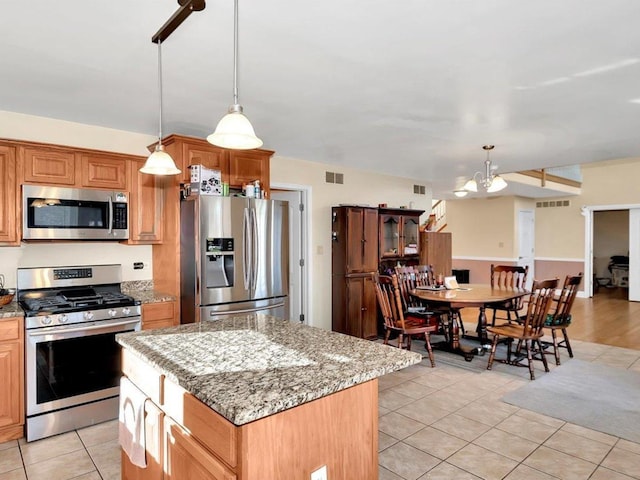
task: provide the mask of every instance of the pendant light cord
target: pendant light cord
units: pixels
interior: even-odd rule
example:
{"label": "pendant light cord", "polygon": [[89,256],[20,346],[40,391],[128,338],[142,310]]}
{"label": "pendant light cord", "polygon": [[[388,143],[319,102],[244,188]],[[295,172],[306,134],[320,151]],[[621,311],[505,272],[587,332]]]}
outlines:
{"label": "pendant light cord", "polygon": [[162,43],[160,39],[158,39],[158,81],[159,103],[159,116],[158,143],[158,147],[162,147],[162,131],[163,121],[162,117],[163,109],[163,99],[162,76],[162,66],[161,43]]}
{"label": "pendant light cord", "polygon": [[234,65],[234,80],[233,89],[234,105],[238,105],[238,90],[237,86],[238,74],[238,18],[238,0],[234,0],[234,59],[233,57]]}

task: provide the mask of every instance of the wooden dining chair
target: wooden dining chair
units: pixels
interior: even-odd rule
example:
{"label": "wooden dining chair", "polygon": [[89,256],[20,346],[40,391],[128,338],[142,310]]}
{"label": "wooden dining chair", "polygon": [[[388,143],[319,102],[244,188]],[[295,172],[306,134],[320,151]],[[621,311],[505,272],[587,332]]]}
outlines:
{"label": "wooden dining chair", "polygon": [[386,276],[375,273],[374,281],[378,303],[384,322],[385,333],[384,344],[388,345],[391,332],[396,332],[398,336],[398,348],[404,348],[404,343],[406,339],[406,348],[411,351],[411,344],[412,336],[417,335],[424,336],[431,366],[435,368],[435,362],[430,340],[430,334],[438,330],[438,322],[436,317],[427,318],[415,316],[411,314],[404,314],[397,275]]}
{"label": "wooden dining chair", "polygon": [[[518,366],[528,366],[531,380],[535,379],[533,360],[534,347],[539,351],[543,350],[540,339],[543,335],[544,323],[547,317],[558,283],[558,278],[540,281],[534,281],[532,291],[529,297],[526,316],[520,318],[522,323],[508,323],[487,327],[487,331],[493,335],[493,339],[487,369],[491,370],[495,359],[497,344],[501,338],[507,339],[507,353],[506,358],[497,360],[503,363]],[[546,355],[542,354],[535,358],[542,360],[545,371],[549,372]],[[526,351],[527,365],[523,364],[524,359],[522,352],[523,347]],[[514,341],[518,341],[514,351],[513,346]]]}
{"label": "wooden dining chair", "polygon": [[[525,288],[528,272],[528,266],[496,265],[492,264],[490,282],[492,288]],[[524,308],[523,301],[523,297],[519,297],[502,303],[494,304],[488,304],[485,308],[493,310],[491,325],[495,325],[496,319],[501,319],[509,321],[517,321],[519,317],[519,311]],[[505,317],[497,317],[497,311],[504,312]]]}
{"label": "wooden dining chair", "polygon": [[[567,333],[567,329],[571,323],[571,310],[580,284],[582,280],[582,271],[578,275],[574,276],[568,275],[565,279],[561,292],[558,298],[553,301],[551,313],[547,314],[544,326],[544,328],[551,330],[552,339],[552,343],[546,342],[542,342],[543,347],[553,346],[553,353],[555,357],[556,365],[561,365],[560,358],[559,348],[566,348],[570,357],[573,358],[573,354]],[[564,339],[559,342],[557,338],[558,329],[562,332]],[[550,354],[552,352],[546,352],[543,348],[543,352]]]}

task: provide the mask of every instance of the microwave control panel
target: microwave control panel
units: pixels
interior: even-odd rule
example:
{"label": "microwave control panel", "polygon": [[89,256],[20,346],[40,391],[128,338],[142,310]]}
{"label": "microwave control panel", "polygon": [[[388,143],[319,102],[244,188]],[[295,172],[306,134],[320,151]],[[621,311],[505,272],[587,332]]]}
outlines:
{"label": "microwave control panel", "polygon": [[127,215],[127,203],[117,203],[113,202],[113,229],[127,229],[127,222],[128,224]]}

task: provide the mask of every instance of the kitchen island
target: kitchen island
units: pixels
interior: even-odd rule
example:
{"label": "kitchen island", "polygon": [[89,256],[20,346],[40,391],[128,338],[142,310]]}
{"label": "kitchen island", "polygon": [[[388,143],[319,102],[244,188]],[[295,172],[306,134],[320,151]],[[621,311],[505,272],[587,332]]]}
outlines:
{"label": "kitchen island", "polygon": [[123,372],[151,401],[146,402],[146,429],[147,468],[139,471],[123,453],[123,479],[134,478],[163,478],[234,479],[309,479],[312,472],[326,465],[328,479],[376,479],[378,474],[378,400],[377,377],[420,362],[421,355],[332,332],[287,322],[267,315],[247,315],[214,322],[206,322],[165,329],[118,335],[117,340],[123,347]]}

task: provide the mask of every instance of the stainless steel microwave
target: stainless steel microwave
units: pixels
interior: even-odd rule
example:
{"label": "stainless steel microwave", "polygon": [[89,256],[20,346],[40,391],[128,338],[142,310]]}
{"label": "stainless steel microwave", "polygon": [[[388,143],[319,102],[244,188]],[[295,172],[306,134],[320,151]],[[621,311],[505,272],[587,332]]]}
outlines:
{"label": "stainless steel microwave", "polygon": [[126,192],[118,192],[92,189],[67,188],[24,185],[22,189],[23,197],[23,240],[121,240],[128,239],[128,196]]}

